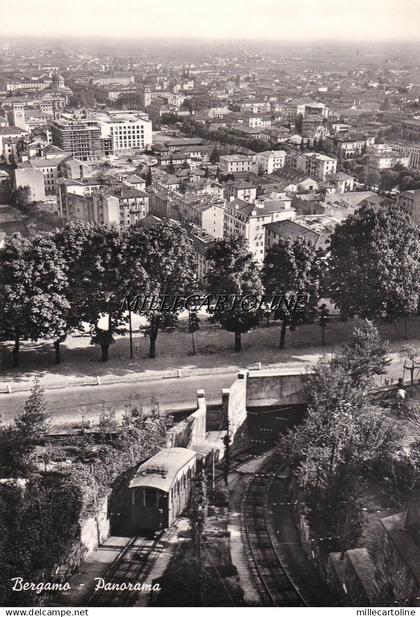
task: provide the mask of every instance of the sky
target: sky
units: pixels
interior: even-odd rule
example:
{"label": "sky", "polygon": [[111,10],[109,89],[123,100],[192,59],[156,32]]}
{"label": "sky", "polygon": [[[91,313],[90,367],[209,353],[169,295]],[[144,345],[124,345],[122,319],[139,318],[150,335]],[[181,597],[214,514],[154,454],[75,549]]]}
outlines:
{"label": "sky", "polygon": [[166,37],[175,38],[292,41],[317,41],[336,40],[345,42],[358,41],[411,41],[420,42],[420,0],[67,0],[0,0],[0,37],[17,36],[74,36],[79,37],[94,36],[109,37],[115,39],[126,37],[141,39]]}

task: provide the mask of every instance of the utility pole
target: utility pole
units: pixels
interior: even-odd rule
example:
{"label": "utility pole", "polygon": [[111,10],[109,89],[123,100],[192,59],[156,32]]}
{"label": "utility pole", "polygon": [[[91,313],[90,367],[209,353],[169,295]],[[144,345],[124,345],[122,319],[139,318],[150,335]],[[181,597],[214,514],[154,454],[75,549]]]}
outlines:
{"label": "utility pole", "polygon": [[229,423],[229,418],[227,421],[227,430],[226,434],[223,439],[224,447],[224,467],[223,472],[224,482],[227,487],[230,467],[230,446]]}
{"label": "utility pole", "polygon": [[350,499],[348,496],[347,502],[345,519],[344,523],[342,536],[341,541],[341,549],[340,560],[343,560],[345,555],[349,524],[350,523],[350,519],[351,507]]}
{"label": "utility pole", "polygon": [[212,492],[213,496],[215,492],[215,452],[213,448],[212,450]]}
{"label": "utility pole", "polygon": [[128,310],[129,316],[129,332],[130,352],[130,359],[133,359],[133,341],[132,324],[132,320],[131,309],[129,306]]}

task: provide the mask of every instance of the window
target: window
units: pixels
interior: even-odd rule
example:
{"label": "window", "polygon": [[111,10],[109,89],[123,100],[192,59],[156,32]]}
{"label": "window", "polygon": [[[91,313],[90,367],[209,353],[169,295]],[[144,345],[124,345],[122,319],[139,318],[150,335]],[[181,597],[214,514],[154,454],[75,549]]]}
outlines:
{"label": "window", "polygon": [[134,497],[134,501],[135,505],[139,505],[144,506],[145,504],[145,493],[143,489],[137,489],[139,490],[135,490]]}

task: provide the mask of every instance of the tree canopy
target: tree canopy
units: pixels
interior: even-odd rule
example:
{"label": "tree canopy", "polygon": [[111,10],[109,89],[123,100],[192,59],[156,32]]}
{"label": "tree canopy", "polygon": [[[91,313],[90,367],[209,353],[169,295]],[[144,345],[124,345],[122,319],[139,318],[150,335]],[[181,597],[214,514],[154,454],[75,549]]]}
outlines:
{"label": "tree canopy", "polygon": [[[288,299],[294,303],[293,308],[288,308],[283,301],[275,312],[275,317],[282,320],[282,324],[279,347],[283,348],[285,344],[286,329],[288,325],[295,327],[299,322],[315,317],[321,293],[324,264],[322,251],[316,248],[309,242],[302,238],[291,239],[282,237],[277,243],[268,248],[264,261],[262,272],[262,278],[266,293],[273,296],[278,295]],[[298,296],[303,299],[296,305]]]}
{"label": "tree canopy", "polygon": [[420,247],[419,232],[403,209],[395,205],[383,204],[378,207],[371,205],[363,206],[335,228],[330,240],[329,273],[328,285],[330,296],[343,314],[352,317],[356,315],[373,319],[398,320],[416,310],[420,288]]}
{"label": "tree canopy", "polygon": [[[262,294],[263,288],[258,267],[249,251],[245,239],[240,236],[233,236],[228,238],[215,241],[207,252],[207,259],[211,262],[206,276],[206,288],[209,294],[219,297],[220,301],[216,302],[212,312],[212,320],[218,323],[226,330],[235,334],[235,351],[241,351],[241,335],[249,331],[258,324],[259,310],[259,299]],[[241,299],[237,302],[231,301],[234,295]],[[223,297],[230,299],[223,302]],[[249,302],[244,299],[249,296]]]}

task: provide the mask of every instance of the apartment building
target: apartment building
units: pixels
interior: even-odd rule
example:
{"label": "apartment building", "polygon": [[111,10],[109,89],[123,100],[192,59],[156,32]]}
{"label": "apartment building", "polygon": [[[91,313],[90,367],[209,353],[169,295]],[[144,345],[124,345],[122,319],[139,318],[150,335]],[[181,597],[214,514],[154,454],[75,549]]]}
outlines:
{"label": "apartment building", "polygon": [[59,165],[59,173],[61,177],[71,179],[79,179],[81,180],[92,177],[93,173],[92,167],[85,163],[75,158],[70,157],[63,160]]}
{"label": "apartment building", "polygon": [[190,231],[193,242],[196,255],[197,270],[196,275],[197,281],[198,283],[203,282],[209,267],[209,261],[207,258],[207,252],[215,240],[214,237],[209,235],[202,229],[198,227],[195,227]]}
{"label": "apartment building", "polygon": [[99,223],[103,223],[107,225],[114,225],[120,228],[124,228],[135,224],[142,219],[146,217],[149,212],[149,194],[123,182],[104,191],[92,195],[95,217]]}
{"label": "apartment building", "polygon": [[296,215],[295,209],[291,207],[291,199],[285,196],[281,197],[269,198],[254,204],[250,204],[240,199],[233,199],[227,203],[225,207],[224,228],[224,237],[240,235],[247,240],[250,252],[252,253],[256,262],[262,264],[265,256],[266,248],[265,225],[274,221],[289,219],[294,219]]}
{"label": "apartment building", "polygon": [[287,167],[295,171],[300,171],[319,181],[325,181],[328,175],[336,173],[337,167],[337,159],[331,157],[324,154],[313,152],[302,153],[294,152],[286,155],[286,161]]}
{"label": "apartment building", "polygon": [[243,172],[248,172],[252,170],[253,160],[253,156],[241,155],[224,155],[220,156],[219,163],[220,171],[224,174],[231,174]]}
{"label": "apartment building", "polygon": [[174,193],[169,200],[169,207],[166,215],[185,224],[191,224],[200,228],[213,238],[222,238],[224,229],[224,214],[225,200],[216,196],[188,194],[182,195]]}
{"label": "apartment building", "polygon": [[409,169],[420,170],[420,142],[417,143],[393,143],[392,148],[394,151],[399,153],[403,156],[408,156],[408,162],[407,166]]}
{"label": "apartment building", "polygon": [[83,198],[90,196],[95,192],[101,190],[104,186],[103,181],[96,178],[73,179],[60,177],[57,181],[57,201],[60,213],[69,220],[75,220],[84,222],[94,220],[84,213],[88,208],[88,202]]}
{"label": "apartment building", "polygon": [[23,89],[28,90],[36,91],[43,90],[47,88],[51,85],[51,80],[45,81],[37,81],[33,80],[35,81],[10,82],[6,84],[6,92],[12,92]]}
{"label": "apartment building", "polygon": [[326,137],[326,144],[329,152],[337,157],[341,160],[361,155],[370,147],[375,143],[375,136],[365,136],[356,138],[348,136],[330,136],[332,135]]}
{"label": "apartment building", "polygon": [[92,222],[116,227],[121,229],[135,224],[147,216],[149,209],[149,195],[123,182],[111,187],[98,186],[89,181],[77,184],[73,180],[71,185],[67,185],[63,214],[67,219],[85,222]]}
{"label": "apartment building", "polygon": [[321,234],[304,226],[296,221],[290,220],[284,220],[280,221],[275,221],[265,225],[265,241],[267,250],[273,245],[278,243],[283,238],[287,238],[291,240],[294,240],[298,238],[303,238],[315,246],[319,245],[321,238]]}
{"label": "apartment building", "polygon": [[250,112],[255,114],[267,112],[270,112],[271,109],[270,102],[252,101],[248,101],[250,102],[245,102],[241,104],[240,109],[241,112]]}
{"label": "apartment building", "polygon": [[410,190],[404,191],[399,194],[397,203],[408,212],[412,219],[415,224],[420,225],[420,188],[415,190]]}
{"label": "apartment building", "polygon": [[43,173],[44,177],[45,191],[46,195],[55,194],[57,187],[58,169],[63,160],[64,156],[59,156],[57,157],[44,157],[29,159],[28,163],[32,167],[39,170]]}
{"label": "apartment building", "polygon": [[420,138],[420,120],[405,120],[401,122],[401,135],[403,139],[418,141]]}
{"label": "apartment building", "polygon": [[379,171],[386,169],[392,169],[395,165],[400,164],[408,168],[410,160],[410,156],[397,152],[390,152],[386,152],[379,154],[369,154],[367,158],[367,164],[371,169],[375,169]]}
{"label": "apartment building", "polygon": [[280,109],[287,119],[292,121],[299,115],[305,117],[309,115],[318,115],[323,117],[321,118],[328,118],[329,110],[325,104],[317,102],[307,102],[300,100],[293,100],[285,102],[280,105]]}
{"label": "apartment building", "polygon": [[225,192],[226,199],[235,198],[251,203],[255,202],[257,191],[257,187],[243,180],[239,180],[237,181],[230,181],[226,182],[224,190]]}
{"label": "apartment building", "polygon": [[286,158],[286,152],[281,150],[278,151],[274,150],[270,150],[258,153],[254,156],[256,171],[258,173],[264,173],[269,174],[273,173],[277,170],[282,168],[285,166]]}

